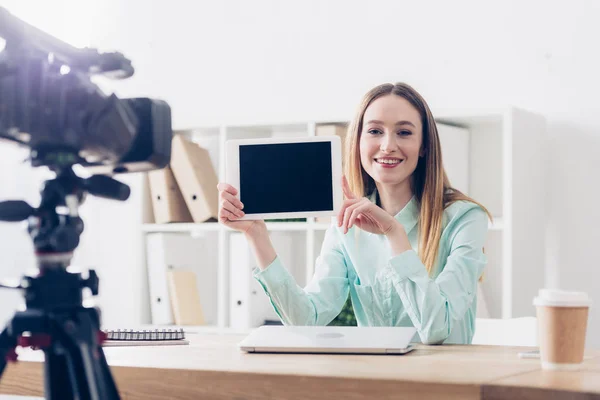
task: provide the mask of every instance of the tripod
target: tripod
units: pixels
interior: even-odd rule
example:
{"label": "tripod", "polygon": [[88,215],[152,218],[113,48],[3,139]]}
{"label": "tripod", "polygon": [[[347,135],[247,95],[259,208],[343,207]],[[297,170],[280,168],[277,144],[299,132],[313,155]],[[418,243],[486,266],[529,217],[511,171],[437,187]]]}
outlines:
{"label": "tripod", "polygon": [[[86,179],[78,178],[70,166],[57,171],[56,178],[46,182],[42,190],[40,205],[36,210],[24,201],[8,201],[0,203],[0,220],[13,222],[28,220],[28,231],[33,240],[39,272],[37,276],[25,276],[18,285],[1,284],[0,287],[23,289],[26,305],[25,311],[16,312],[0,335],[0,378],[8,361],[16,360],[15,348],[31,346],[43,350],[45,355],[44,372],[44,390],[47,399],[56,400],[76,399],[80,400],[119,399],[119,395],[101,346],[105,337],[100,328],[100,310],[83,306],[83,289],[88,288],[94,296],[98,294],[99,279],[93,269],[85,279],[81,273],[67,271],[84,226],[77,209],[87,194],[119,200],[126,200],[130,192],[129,187],[109,177],[96,175]],[[57,208],[67,209],[67,213],[59,214]]]}

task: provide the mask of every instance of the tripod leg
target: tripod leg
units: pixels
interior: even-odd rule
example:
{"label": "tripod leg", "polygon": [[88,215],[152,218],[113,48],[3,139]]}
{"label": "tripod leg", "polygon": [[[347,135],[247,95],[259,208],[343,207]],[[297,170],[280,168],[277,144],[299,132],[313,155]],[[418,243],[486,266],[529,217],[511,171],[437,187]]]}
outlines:
{"label": "tripod leg", "polygon": [[96,349],[89,348],[81,349],[83,365],[83,371],[85,371],[87,376],[87,381],[91,385],[90,391],[98,394],[98,399],[116,400],[120,399],[118,391],[103,351],[99,344]]}
{"label": "tripod leg", "polygon": [[[83,368],[86,372],[87,380],[98,395],[98,399],[116,400],[120,399],[118,391],[100,342],[98,340],[99,324],[96,322],[98,318],[94,313],[97,311],[92,309],[87,313],[89,324],[93,327],[90,332],[88,343],[92,343],[92,346],[80,346],[80,352],[82,355]],[[82,318],[84,321],[86,318]]]}
{"label": "tripod leg", "polygon": [[16,338],[9,334],[9,328],[11,325],[11,321],[7,326],[0,334],[0,377],[1,377],[5,368],[7,361],[7,357],[9,357],[11,352],[13,352],[17,344]]}
{"label": "tripod leg", "polygon": [[[66,383],[73,395],[69,398],[84,400],[118,400],[120,397],[98,338],[99,326],[95,309],[82,309],[76,319],[78,323],[76,329],[64,329],[66,321],[61,321],[55,330],[55,336],[61,344],[66,368],[62,368],[63,372],[61,378],[68,379]],[[56,388],[57,397],[48,397],[52,400],[61,400],[67,397],[61,397],[61,388]],[[55,382],[51,380],[52,388],[47,393],[55,393]]]}
{"label": "tripod leg", "polygon": [[72,389],[71,381],[72,379],[72,372],[68,367],[67,357],[63,354],[57,354],[51,349],[45,351],[45,364],[44,368],[45,380],[45,393],[48,400],[69,399],[75,399]]}
{"label": "tripod leg", "polygon": [[104,392],[105,398],[112,399],[119,399],[119,394],[114,380],[108,364],[101,346],[99,346],[99,362],[98,360],[99,368],[99,375],[98,379],[102,381],[102,387],[104,387]]}

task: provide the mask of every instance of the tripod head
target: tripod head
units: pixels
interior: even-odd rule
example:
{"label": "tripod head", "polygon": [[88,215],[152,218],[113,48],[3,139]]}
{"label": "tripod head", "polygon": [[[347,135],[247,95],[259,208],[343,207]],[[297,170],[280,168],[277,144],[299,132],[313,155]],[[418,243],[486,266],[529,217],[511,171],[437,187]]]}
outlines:
{"label": "tripod head", "polygon": [[70,165],[57,171],[54,179],[46,181],[41,192],[41,201],[38,208],[34,208],[24,201],[10,201],[0,202],[0,221],[17,222],[27,220],[29,224],[28,230],[33,242],[40,269],[57,265],[54,261],[62,257],[63,268],[67,266],[71,259],[72,253],[78,245],[80,236],[84,229],[84,225],[78,210],[88,194],[111,199],[124,201],[129,197],[130,191],[128,186],[110,177],[102,175],[94,175],[88,178],[80,178],[74,172]]}
{"label": "tripod head", "polygon": [[[21,200],[0,202],[0,221],[15,222],[28,220],[28,231],[33,241],[37,263],[42,276],[47,270],[60,269],[66,269],[70,264],[74,252],[80,241],[80,236],[84,229],[84,224],[79,215],[79,207],[84,201],[88,194],[110,199],[126,201],[130,194],[130,189],[127,185],[107,176],[95,175],[85,179],[77,176],[70,165],[56,171],[56,177],[44,183],[41,193],[41,201],[39,207],[35,208]],[[57,290],[58,294],[51,293],[47,296],[41,296],[34,291],[27,297],[27,307],[42,308],[51,308],[54,303],[51,299],[60,297],[61,291]],[[94,296],[98,293],[98,279],[94,271],[90,271],[90,277],[82,282],[82,288],[88,287]],[[17,288],[33,288],[27,277]],[[16,288],[13,285],[0,284],[0,287],[5,287]],[[78,304],[81,302],[76,300],[68,303]],[[41,303],[42,298],[47,299]]]}

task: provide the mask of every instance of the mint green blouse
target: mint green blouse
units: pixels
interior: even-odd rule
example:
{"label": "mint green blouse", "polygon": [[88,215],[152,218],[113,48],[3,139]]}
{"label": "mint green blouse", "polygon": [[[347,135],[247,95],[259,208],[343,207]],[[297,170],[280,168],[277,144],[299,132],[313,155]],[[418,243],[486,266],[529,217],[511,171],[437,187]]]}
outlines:
{"label": "mint green blouse", "polygon": [[305,288],[299,287],[278,257],[264,270],[255,269],[253,275],[263,287],[277,313],[285,325],[327,325],[338,315],[350,293],[353,309],[359,326],[415,326],[422,343],[428,344],[454,343],[465,344],[471,343],[475,328],[477,285],[486,263],[483,248],[488,228],[487,215],[482,208],[471,202],[461,201],[452,204],[445,209],[437,262],[430,277],[416,251],[418,245],[417,224],[419,212],[418,202],[415,197],[394,217],[405,227],[412,249],[395,256],[391,255],[391,248],[386,236],[365,232],[353,226],[345,235],[335,222],[327,229],[313,278]]}

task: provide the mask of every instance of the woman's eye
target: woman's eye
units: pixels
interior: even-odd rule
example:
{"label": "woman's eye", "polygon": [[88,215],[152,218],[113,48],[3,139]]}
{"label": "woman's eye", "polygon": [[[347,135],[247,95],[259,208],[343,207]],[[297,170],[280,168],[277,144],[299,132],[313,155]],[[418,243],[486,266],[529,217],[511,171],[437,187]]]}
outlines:
{"label": "woman's eye", "polygon": [[412,132],[408,130],[405,130],[398,132],[399,135],[404,136],[411,135],[412,133]]}
{"label": "woman's eye", "polygon": [[374,135],[380,134],[381,132],[380,130],[376,129],[372,129],[368,130],[368,133]]}

